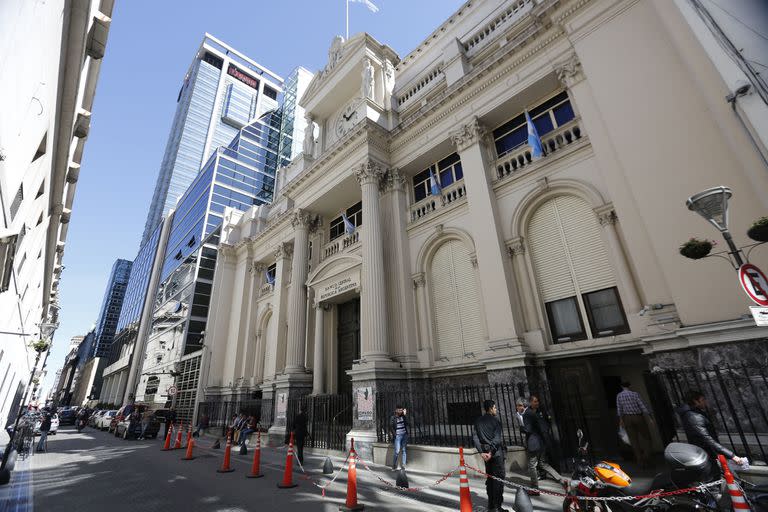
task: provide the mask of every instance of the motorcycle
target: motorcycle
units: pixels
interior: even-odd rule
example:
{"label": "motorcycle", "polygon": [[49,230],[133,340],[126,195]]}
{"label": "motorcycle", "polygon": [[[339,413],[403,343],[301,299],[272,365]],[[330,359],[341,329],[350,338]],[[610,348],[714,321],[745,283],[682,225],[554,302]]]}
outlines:
{"label": "motorcycle", "polygon": [[77,430],[79,434],[84,428],[85,428],[87,420],[86,418],[78,418],[77,421]]}
{"label": "motorcycle", "polygon": [[[578,455],[572,460],[574,469],[567,487],[567,496],[563,503],[563,512],[664,512],[711,511],[724,510],[720,505],[725,498],[722,485],[716,489],[709,488],[671,496],[648,496],[655,491],[671,491],[694,487],[707,479],[710,463],[707,453],[697,446],[683,443],[671,443],[666,447],[664,454],[667,470],[656,475],[653,480],[645,484],[633,483],[631,478],[617,463],[605,461],[594,464],[588,460],[588,443],[582,444],[583,434],[580,428],[577,432],[578,442]],[[635,500],[619,500],[615,499],[630,496],[646,496]],[[598,500],[585,500],[581,497],[606,498]]]}

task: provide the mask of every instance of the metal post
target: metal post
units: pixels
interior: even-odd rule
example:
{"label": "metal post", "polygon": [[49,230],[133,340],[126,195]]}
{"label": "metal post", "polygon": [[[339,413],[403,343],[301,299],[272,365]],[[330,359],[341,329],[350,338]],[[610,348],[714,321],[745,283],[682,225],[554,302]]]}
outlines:
{"label": "metal post", "polygon": [[737,269],[741,267],[745,263],[740,251],[735,244],[729,231],[726,230],[722,232],[723,237],[725,240],[729,248],[729,254],[732,255],[737,264]]}

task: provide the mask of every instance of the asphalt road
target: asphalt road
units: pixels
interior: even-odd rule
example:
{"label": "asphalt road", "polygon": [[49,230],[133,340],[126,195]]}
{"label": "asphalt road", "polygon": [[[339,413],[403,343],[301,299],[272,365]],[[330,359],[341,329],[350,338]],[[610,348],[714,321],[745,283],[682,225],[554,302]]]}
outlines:
{"label": "asphalt road", "polygon": [[[47,453],[37,454],[17,465],[11,485],[0,490],[1,511],[18,511],[40,510],[89,512],[154,511],[212,512],[247,511],[335,511],[344,502],[346,494],[346,472],[341,473],[336,481],[327,488],[325,498],[313,483],[326,484],[330,478],[321,475],[322,457],[306,456],[305,464],[311,475],[306,477],[295,465],[294,480],[299,486],[292,489],[278,489],[276,484],[282,480],[286,452],[266,447],[262,452],[262,472],[266,477],[258,479],[245,478],[251,467],[252,451],[245,457],[232,452],[233,473],[222,474],[215,471],[221,466],[224,449],[210,450],[211,439],[202,439],[194,461],[181,461],[183,450],[161,452],[161,440],[125,441],[107,433],[88,428],[79,434],[70,426],[49,437]],[[392,482],[395,474],[377,466],[373,473],[358,465],[358,500],[369,510],[410,511],[456,511],[459,507],[459,476],[452,476],[435,488],[427,491],[402,493],[390,490],[376,476]],[[485,512],[486,506],[484,480],[471,480],[473,510]],[[536,511],[561,510],[561,502],[555,498],[535,498]],[[410,487],[427,485],[436,481],[435,475],[409,475]],[[505,506],[511,510],[515,491],[507,489]],[[337,471],[343,462],[336,458],[334,465]],[[13,495],[13,501],[2,499]]]}

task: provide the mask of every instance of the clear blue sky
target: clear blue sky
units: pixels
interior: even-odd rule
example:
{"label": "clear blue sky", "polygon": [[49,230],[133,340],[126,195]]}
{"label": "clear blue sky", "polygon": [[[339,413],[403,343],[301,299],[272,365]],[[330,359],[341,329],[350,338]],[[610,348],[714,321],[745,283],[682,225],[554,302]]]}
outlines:
{"label": "clear blue sky", "polygon": [[[56,370],[62,366],[71,337],[85,333],[96,320],[111,267],[116,258],[133,259],[136,254],[175,108],[177,95],[185,74],[205,32],[209,32],[283,77],[298,64],[314,72],[324,66],[332,37],[344,33],[344,0],[300,0],[273,2],[253,0],[162,0],[126,0],[116,4],[97,91],[90,134],[86,146],[64,256],[64,269],[61,285],[61,320],[47,364],[48,373],[43,388],[44,394],[50,389]],[[363,4],[350,2],[350,35],[364,31],[391,47],[402,57],[413,49],[462,4],[462,0],[372,0],[381,10],[373,14]]]}

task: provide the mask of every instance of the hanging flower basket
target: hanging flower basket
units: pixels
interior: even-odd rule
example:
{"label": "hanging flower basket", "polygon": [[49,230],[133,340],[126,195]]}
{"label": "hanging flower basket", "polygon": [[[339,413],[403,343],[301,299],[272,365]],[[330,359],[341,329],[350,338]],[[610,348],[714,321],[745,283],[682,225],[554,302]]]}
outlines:
{"label": "hanging flower basket", "polygon": [[716,242],[704,239],[703,241],[695,238],[692,238],[680,246],[679,250],[680,254],[690,259],[700,259],[709,255]]}
{"label": "hanging flower basket", "polygon": [[42,339],[32,342],[31,346],[36,352],[41,353],[47,350],[49,346],[49,344],[48,340]]}
{"label": "hanging flower basket", "polygon": [[752,239],[759,242],[768,242],[768,217],[763,217],[755,221],[746,233]]}

